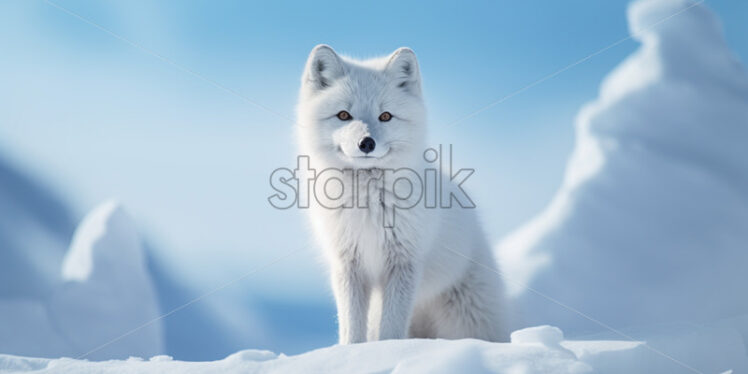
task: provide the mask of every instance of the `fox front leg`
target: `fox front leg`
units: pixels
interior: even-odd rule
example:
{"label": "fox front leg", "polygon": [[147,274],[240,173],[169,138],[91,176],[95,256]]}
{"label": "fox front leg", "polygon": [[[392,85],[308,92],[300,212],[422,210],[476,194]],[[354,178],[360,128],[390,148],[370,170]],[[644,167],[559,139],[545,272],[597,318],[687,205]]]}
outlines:
{"label": "fox front leg", "polygon": [[382,298],[382,309],[378,340],[393,339],[399,339],[406,338],[408,328],[412,314],[417,281],[420,271],[419,267],[415,264],[414,260],[407,260],[403,261],[388,261],[383,287]]}
{"label": "fox front leg", "polygon": [[342,261],[332,268],[332,285],[336,301],[338,313],[339,335],[339,344],[350,344],[364,342],[366,341],[367,328],[367,316],[369,303],[370,287],[365,281],[362,270],[358,268],[355,261],[347,260],[349,261]]}

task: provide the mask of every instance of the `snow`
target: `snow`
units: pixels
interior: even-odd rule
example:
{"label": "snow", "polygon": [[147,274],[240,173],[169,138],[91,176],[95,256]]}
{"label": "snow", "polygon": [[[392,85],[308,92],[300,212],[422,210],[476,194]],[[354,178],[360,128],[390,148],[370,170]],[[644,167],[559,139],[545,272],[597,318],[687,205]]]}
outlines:
{"label": "snow", "polygon": [[[605,325],[629,330],[633,327],[683,323],[679,326],[702,325],[748,314],[748,271],[748,162],[748,74],[729,50],[716,17],[704,6],[685,0],[643,0],[632,3],[628,12],[631,35],[643,45],[603,80],[598,99],[581,109],[576,121],[576,146],[566,168],[565,180],[548,207],[541,214],[497,244],[497,256],[515,305],[519,305],[526,326],[548,323],[561,327],[570,336],[605,330]],[[731,327],[746,331],[738,322]],[[638,338],[646,334],[631,332]]]}
{"label": "snow", "polygon": [[146,267],[144,255],[140,240],[129,217],[116,202],[107,202],[92,211],[75,232],[72,246],[63,261],[62,282],[54,285],[44,299],[0,300],[0,308],[3,317],[0,321],[0,332],[3,337],[16,337],[0,339],[0,351],[50,356],[69,355],[90,350],[119,337],[125,332],[140,327],[146,320],[154,322],[91,354],[90,358],[106,358],[124,355],[153,355],[163,351],[162,326],[156,318],[160,316],[157,298]]}
{"label": "snow", "polygon": [[138,330],[116,342],[114,346],[106,346],[91,354],[90,358],[109,358],[126,352],[131,355],[153,355],[163,351],[163,328],[159,318],[161,314],[152,282],[146,267],[144,252],[138,234],[130,217],[118,203],[109,201],[94,209],[83,221],[75,233],[71,247],[66,256],[62,268],[64,284],[49,300],[50,312],[55,316],[58,328],[74,346],[84,350],[96,348],[134,329]]}
{"label": "snow", "polygon": [[[729,370],[744,371],[748,366],[742,352],[718,353],[705,347],[704,338],[728,339],[726,343],[736,343],[717,330],[705,330],[703,335],[670,337],[670,342],[659,346],[672,354],[669,358],[654,352],[642,341],[564,340],[562,331],[556,327],[539,326],[513,332],[511,343],[492,343],[473,339],[455,340],[438,340],[416,339],[392,340],[343,346],[338,345],[292,356],[259,350],[246,350],[235,353],[221,360],[206,362],[187,362],[175,360],[168,356],[156,356],[146,360],[135,357],[125,360],[113,360],[96,362],[66,358],[56,359],[37,359],[6,355],[0,355],[0,371],[72,373],[140,373],[181,372],[200,373],[350,373],[354,372],[429,373],[622,373],[663,373],[688,372],[721,373]],[[664,344],[665,338],[658,342]]]}
{"label": "snow", "polygon": [[[28,177],[0,158],[0,251],[0,352],[40,357],[79,356],[111,340],[115,330],[120,334],[130,331],[135,321],[122,317],[129,297],[136,297],[142,289],[147,294],[151,284],[161,312],[165,313],[184,305],[220,283],[208,285],[202,290],[192,290],[174,275],[174,264],[166,263],[142,238],[122,208],[111,202],[94,208],[75,233],[77,219],[65,202],[45,188],[43,183]],[[325,299],[318,304],[253,299],[243,283],[205,298],[143,330],[138,334],[148,334],[161,327],[153,347],[161,345],[160,352],[180,359],[209,360],[225,357],[227,353],[250,347],[281,349],[295,353],[332,343],[335,338],[334,307]],[[133,354],[160,353],[131,350],[130,338],[117,341],[91,356],[98,359],[125,358]],[[146,308],[131,315],[142,319],[136,325],[147,323],[154,312]],[[107,336],[97,326],[102,322],[97,313],[106,313],[110,332]],[[134,276],[130,289],[115,284]],[[119,290],[116,297],[104,290]],[[86,332],[82,338],[76,329]],[[100,331],[100,337],[89,331]],[[141,271],[143,261],[147,269]]]}
{"label": "snow", "polygon": [[[62,266],[62,276],[64,280],[69,281],[85,282],[93,277],[104,281],[112,279],[112,272],[121,273],[127,268],[140,266],[145,262],[138,234],[131,220],[120,205],[113,201],[108,201],[94,209],[82,222],[73,237],[71,247],[65,257]],[[99,264],[95,268],[94,263]]]}
{"label": "snow", "polygon": [[559,328],[547,325],[540,326],[532,327],[516,331],[511,334],[511,342],[521,344],[531,344],[533,343],[542,345],[553,348],[560,348],[560,344],[563,340],[563,333]]}
{"label": "snow", "polygon": [[343,373],[360,372],[363,367],[368,372],[418,373],[452,373],[459,372],[482,373],[507,372],[512,373],[542,372],[551,373],[592,373],[592,368],[575,357],[573,353],[526,344],[491,343],[475,340],[450,341],[446,340],[393,340],[346,346],[336,346],[320,349],[297,356],[276,355],[268,351],[247,350],[236,353],[220,361],[208,362],[188,362],[154,359],[147,361],[136,360],[93,362],[68,359],[33,359],[0,355],[0,370],[32,371],[44,368],[56,372],[84,372],[88,373],[189,371],[196,373],[229,372],[256,373],[290,372],[327,373]]}

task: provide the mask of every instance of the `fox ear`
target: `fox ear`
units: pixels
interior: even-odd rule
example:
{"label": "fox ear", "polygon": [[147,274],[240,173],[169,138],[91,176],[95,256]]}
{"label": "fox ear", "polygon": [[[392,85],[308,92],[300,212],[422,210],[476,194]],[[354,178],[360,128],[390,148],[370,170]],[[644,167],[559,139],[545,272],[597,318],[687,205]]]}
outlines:
{"label": "fox ear", "polygon": [[302,77],[302,84],[310,87],[315,90],[322,90],[329,86],[337,79],[344,75],[345,71],[341,60],[331,47],[321,44],[314,47],[309,56],[306,64],[305,71]]}
{"label": "fox ear", "polygon": [[402,47],[392,53],[385,69],[396,82],[397,86],[407,91],[417,95],[421,95],[421,81],[420,72],[417,59],[415,53],[410,48]]}

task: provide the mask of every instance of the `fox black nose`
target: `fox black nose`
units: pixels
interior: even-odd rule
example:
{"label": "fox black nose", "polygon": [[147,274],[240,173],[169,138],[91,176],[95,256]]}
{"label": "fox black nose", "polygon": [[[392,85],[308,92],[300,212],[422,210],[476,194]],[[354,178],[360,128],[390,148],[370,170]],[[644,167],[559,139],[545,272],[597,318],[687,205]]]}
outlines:
{"label": "fox black nose", "polygon": [[359,142],[358,146],[360,150],[366,154],[370,153],[371,152],[375,149],[376,144],[374,139],[370,137],[365,137]]}

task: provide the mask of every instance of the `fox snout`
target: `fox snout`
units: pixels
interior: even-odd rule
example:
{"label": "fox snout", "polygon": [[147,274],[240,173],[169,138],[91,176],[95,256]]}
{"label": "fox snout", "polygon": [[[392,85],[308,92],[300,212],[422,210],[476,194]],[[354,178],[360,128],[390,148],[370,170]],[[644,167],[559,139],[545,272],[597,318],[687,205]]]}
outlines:
{"label": "fox snout", "polygon": [[353,158],[363,157],[370,158],[372,157],[377,158],[383,156],[386,152],[386,147],[380,138],[380,134],[362,121],[356,121],[337,130],[333,137],[339,148],[346,156]]}

